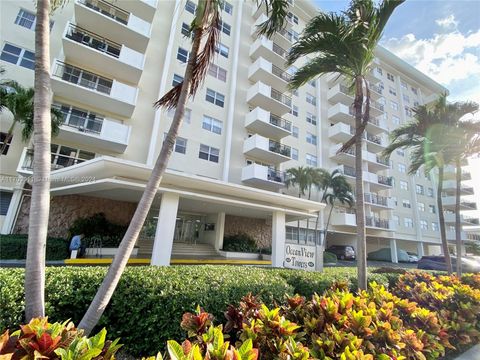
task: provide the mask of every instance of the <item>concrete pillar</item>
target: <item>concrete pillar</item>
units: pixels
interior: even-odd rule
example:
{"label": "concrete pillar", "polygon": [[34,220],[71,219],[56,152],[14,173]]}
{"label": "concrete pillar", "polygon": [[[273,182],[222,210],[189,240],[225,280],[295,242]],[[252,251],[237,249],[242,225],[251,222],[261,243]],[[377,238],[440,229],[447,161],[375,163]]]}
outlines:
{"label": "concrete pillar", "polygon": [[425,255],[424,250],[423,242],[418,242],[417,245],[417,254],[419,259]]}
{"label": "concrete pillar", "polygon": [[272,267],[283,267],[284,261],[284,253],[286,233],[285,222],[285,212],[281,211],[276,211],[272,213]]}
{"label": "concrete pillar", "polygon": [[223,248],[224,229],[225,221],[225,212],[222,212],[218,213],[216,222],[215,227],[215,242],[214,246],[216,250],[219,250]]}
{"label": "concrete pillar", "polygon": [[391,257],[393,263],[398,263],[398,257],[397,248],[396,239],[390,239],[390,243]]}
{"label": "concrete pillar", "polygon": [[172,193],[164,193],[162,196],[156,230],[151,261],[151,265],[160,266],[168,266],[170,262],[173,243],[177,213],[179,201],[179,195]]}
{"label": "concrete pillar", "polygon": [[7,213],[4,220],[0,233],[3,234],[9,234],[12,232],[16,216],[19,208],[21,204],[22,194],[22,189],[14,189]]}

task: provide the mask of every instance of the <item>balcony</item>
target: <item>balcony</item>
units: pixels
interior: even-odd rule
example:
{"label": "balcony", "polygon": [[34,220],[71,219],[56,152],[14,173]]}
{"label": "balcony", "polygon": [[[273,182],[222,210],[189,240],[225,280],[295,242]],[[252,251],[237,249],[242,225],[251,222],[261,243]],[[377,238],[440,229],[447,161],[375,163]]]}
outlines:
{"label": "balcony", "polygon": [[374,153],[378,153],[382,151],[386,148],[387,144],[387,142],[384,136],[379,135],[375,135],[369,132],[364,132],[364,138],[366,139],[367,149],[372,152]]}
{"label": "balcony", "polygon": [[247,101],[251,107],[260,107],[272,113],[282,116],[290,111],[292,105],[292,101],[290,97],[275,89],[261,82],[257,82],[256,84],[252,85],[249,89],[247,93]]}
{"label": "balcony", "polygon": [[281,188],[285,186],[285,182],[286,176],[284,172],[276,170],[270,167],[257,164],[250,164],[242,169],[242,182],[246,183],[253,186],[265,186],[271,188],[277,189]]}
{"label": "balcony", "polygon": [[[456,181],[454,180],[448,180],[443,182],[443,191],[448,194],[451,195],[455,195],[456,191]],[[461,185],[460,189],[462,197],[463,196],[474,195],[474,188],[470,186]]]}
{"label": "balcony", "polygon": [[89,146],[108,151],[119,153],[123,153],[128,145],[131,128],[131,126],[125,125],[120,121],[102,117],[77,108],[71,108],[68,106],[63,106],[58,109],[63,113],[64,123],[60,128],[60,132],[57,138],[67,141]]}
{"label": "balcony", "polygon": [[333,212],[331,220],[331,224],[334,226],[341,226],[356,227],[356,214],[354,213],[342,212]]}
{"label": "balcony", "polygon": [[328,131],[328,135],[330,140],[337,142],[345,143],[346,142],[351,138],[354,133],[354,129],[352,125],[343,123],[344,122],[340,122],[330,127]]}
{"label": "balcony", "polygon": [[73,24],[68,24],[64,33],[63,39],[63,49],[67,60],[76,63],[81,64],[86,67],[95,69],[102,73],[136,84],[139,82],[144,66],[144,55],[123,45],[102,37],[101,36]]}
{"label": "balcony", "polygon": [[371,171],[375,172],[388,169],[390,168],[390,162],[379,155],[368,151],[365,151],[363,159],[368,162],[368,166]]}
{"label": "balcony", "polygon": [[380,86],[372,84],[369,84],[369,88],[371,92],[371,98],[374,100],[378,100],[383,97],[383,90]]}
{"label": "balcony", "polygon": [[[337,212],[332,214],[331,223],[333,226],[352,227],[357,227],[356,215],[355,213],[343,212]],[[380,230],[387,231],[395,231],[395,227],[393,222],[387,219],[383,219],[371,216],[365,216],[365,223],[367,228]]]}
{"label": "balcony", "polygon": [[[455,207],[456,197],[454,196],[447,196],[442,198],[443,207],[446,209],[454,211]],[[460,210],[477,210],[477,205],[475,202],[467,201],[461,201],[460,204]]]}
{"label": "balcony", "polygon": [[353,98],[351,93],[347,87],[341,83],[337,83],[332,87],[328,90],[327,97],[328,97],[328,101],[333,104],[340,103],[345,105],[349,107],[353,105]]}
{"label": "balcony", "polygon": [[292,124],[291,122],[258,107],[253,110],[247,114],[245,121],[245,127],[249,130],[267,137],[275,139],[280,139],[285,137],[291,134]]}
{"label": "balcony", "polygon": [[[449,241],[456,241],[456,235],[455,231],[446,231],[446,239]],[[469,240],[466,232],[465,231],[461,231],[460,234],[461,241],[465,241]]]}
{"label": "balcony", "polygon": [[[278,46],[284,49],[290,49],[294,40],[287,30],[291,28],[291,25],[286,21],[286,27],[279,31],[275,32],[271,38]],[[258,38],[258,26],[268,20],[267,16],[263,13],[258,13],[261,15],[256,18],[255,16],[256,20],[252,28],[250,33],[253,38]]]}
{"label": "balcony", "polygon": [[268,84],[277,89],[284,92],[287,88],[288,83],[291,79],[291,75],[284,71],[280,68],[264,59],[260,57],[249,67],[248,78],[252,83],[261,82]]}
{"label": "balcony", "polygon": [[[352,108],[340,103],[335,104],[328,109],[328,118],[330,122],[336,123],[340,122],[354,126],[355,124],[354,112],[353,108]],[[388,131],[384,121],[371,117],[367,125],[366,130],[373,135],[377,135],[380,133]]]}
{"label": "balcony", "polygon": [[379,229],[381,230],[394,231],[395,227],[393,222],[387,219],[384,219],[372,216],[366,216],[365,219],[365,224],[367,228]]}
{"label": "balcony", "polygon": [[[123,9],[103,0],[77,0],[75,3],[75,17],[77,25],[87,29],[93,29],[104,36],[144,54],[150,39],[151,27],[151,23],[142,19]],[[130,2],[121,2],[122,5]],[[142,1],[134,1],[139,3]]]}
{"label": "balcony", "polygon": [[370,116],[376,117],[382,115],[384,112],[384,105],[377,101],[373,100],[371,100],[370,105]]}
{"label": "balcony", "polygon": [[281,67],[285,64],[288,51],[283,48],[279,45],[271,40],[270,40],[264,36],[261,36],[251,45],[249,54],[251,59],[256,60],[260,58],[263,58],[272,63],[276,65]]}
{"label": "balcony", "polygon": [[[326,74],[326,78],[329,88],[331,88],[340,83],[344,81],[345,79],[343,76],[338,73],[331,73],[327,75]],[[382,80],[376,73],[375,71],[372,71],[366,75],[366,77],[371,87],[376,84]]]}
{"label": "balcony", "polygon": [[123,83],[116,80],[107,78],[72,65],[66,64],[57,60],[54,65],[52,73],[51,83],[53,92],[65,98],[74,101],[83,103],[108,112],[112,112],[125,117],[131,117],[135,107],[137,99],[137,88]]}
{"label": "balcony", "polygon": [[[465,216],[461,214],[460,217],[460,223],[463,225],[472,226],[479,225],[479,219],[477,218]],[[445,223],[450,224],[455,224],[456,222],[455,217],[455,213],[447,213],[444,215],[445,221]]]}
{"label": "balcony", "polygon": [[344,144],[338,144],[330,148],[330,152],[329,155],[330,159],[331,159],[341,164],[345,164],[350,166],[354,166],[355,164],[355,151],[354,147],[352,147],[346,151],[340,152],[339,151],[343,145]]}
{"label": "balcony", "polygon": [[379,194],[371,193],[364,193],[364,199],[365,203],[381,210],[389,209],[393,209],[395,207],[394,204],[393,200],[387,197],[378,195]]}
{"label": "balcony", "polygon": [[244,143],[243,152],[245,155],[250,156],[256,159],[264,161],[268,163],[278,164],[287,161],[291,159],[291,148],[288,146],[280,143],[271,139],[266,138],[257,134],[256,134],[247,138]]}
{"label": "balcony", "polygon": [[120,1],[121,6],[124,10],[133,14],[150,23],[152,23],[156,10],[157,10],[158,0],[140,0],[136,1]]}
{"label": "balcony", "polygon": [[393,182],[392,177],[382,176],[384,175],[378,175],[364,170],[363,175],[363,179],[370,184],[370,190],[373,191],[377,192],[378,191],[387,190],[392,188]]}

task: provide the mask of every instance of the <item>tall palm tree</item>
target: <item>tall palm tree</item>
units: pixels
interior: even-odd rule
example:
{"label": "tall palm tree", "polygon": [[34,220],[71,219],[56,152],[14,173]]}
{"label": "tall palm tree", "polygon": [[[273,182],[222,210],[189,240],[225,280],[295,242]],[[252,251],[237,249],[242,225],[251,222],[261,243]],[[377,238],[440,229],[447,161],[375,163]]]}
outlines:
{"label": "tall palm tree", "polygon": [[[190,26],[190,35],[192,35],[192,44],[189,58],[182,82],[174,87],[155,103],[155,107],[175,108],[175,113],[170,127],[142,196],[126,232],[121,242],[117,253],[96,295],[80,323],[79,328],[84,329],[86,334],[89,334],[98,321],[109,301],[121,277],[156,194],[169,160],[184,114],[187,99],[194,96],[204,80],[218,44],[220,35],[219,26],[221,19],[221,12],[222,0],[199,0],[194,19]],[[257,0],[257,6],[264,6],[269,19],[260,25],[258,33],[270,37],[278,30],[283,28],[289,4],[287,0]]]}
{"label": "tall palm tree", "polygon": [[397,6],[405,0],[384,0],[377,6],[373,0],[352,0],[347,10],[342,13],[321,13],[312,19],[307,25],[298,42],[294,44],[289,54],[288,61],[290,65],[294,63],[300,58],[309,54],[316,57],[298,70],[293,77],[290,84],[292,88],[297,88],[309,81],[319,76],[331,73],[337,73],[344,76],[354,92],[355,132],[354,136],[344,144],[340,151],[344,151],[355,145],[356,191],[357,221],[358,284],[360,289],[366,289],[367,285],[366,262],[366,241],[365,218],[362,164],[362,139],[365,128],[370,118],[370,91],[366,76],[371,70],[375,56],[374,51],[381,37],[388,20]]}
{"label": "tall palm tree", "polygon": [[[8,131],[3,144],[0,149],[0,155],[2,155],[10,142],[11,142],[16,125],[22,125],[22,141],[27,142],[32,136],[34,124],[34,88],[26,88],[14,81],[4,82],[0,87],[1,107],[11,112],[13,119],[12,123]],[[51,135],[54,136],[58,135],[61,123],[63,122],[62,113],[57,109],[53,107],[50,109],[51,121]]]}

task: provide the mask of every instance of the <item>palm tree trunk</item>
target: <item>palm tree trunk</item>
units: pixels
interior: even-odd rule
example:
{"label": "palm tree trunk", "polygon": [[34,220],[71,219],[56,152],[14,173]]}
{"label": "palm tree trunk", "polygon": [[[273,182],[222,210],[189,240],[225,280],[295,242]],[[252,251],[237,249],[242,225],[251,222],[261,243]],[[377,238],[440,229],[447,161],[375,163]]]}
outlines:
{"label": "palm tree trunk", "polygon": [[458,156],[456,159],[456,190],[455,213],[455,226],[456,248],[456,257],[457,259],[456,264],[456,268],[457,276],[460,277],[462,273],[462,261],[461,263],[462,256],[461,227],[460,220],[461,222],[460,209],[460,202],[461,180],[461,164],[460,159]]}
{"label": "palm tree trunk", "polygon": [[110,300],[124,270],[147,216],[160,184],[174,146],[177,135],[183,119],[186,103],[189,93],[193,71],[199,50],[203,32],[203,28],[197,28],[194,33],[194,37],[192,45],[192,49],[186,69],[180,96],[172,122],[169,130],[144,191],[142,196],[126,232],[119,246],[118,252],[113,261],[98,291],[78,327],[84,330],[86,336],[90,333],[99,320]]}
{"label": "palm tree trunk", "polygon": [[328,229],[331,218],[331,217],[333,210],[334,207],[333,204],[332,204],[327,221],[325,228],[325,232],[324,239],[325,245],[326,247],[326,242],[328,233]]}
{"label": "palm tree trunk", "polygon": [[[356,133],[355,150],[356,196],[356,204],[357,240],[357,268],[358,286],[359,290],[365,290],[367,287],[367,273],[366,250],[366,237],[365,218],[364,197],[362,161],[362,134]],[[355,111],[355,121],[356,129],[360,129],[362,124],[362,114],[363,92],[362,86],[363,84],[363,80],[360,76],[355,79],[356,90],[354,103]],[[368,98],[367,102],[366,106],[368,106]]]}
{"label": "palm tree trunk", "polygon": [[45,257],[50,201],[50,174],[51,152],[50,148],[51,134],[51,124],[50,59],[49,22],[50,0],[37,0],[36,13],[35,42],[34,99],[34,129],[33,140],[35,149],[29,222],[25,277],[25,314],[27,322],[34,317],[43,317],[45,313],[44,291],[45,283]]}
{"label": "palm tree trunk", "polygon": [[7,133],[7,135],[0,149],[0,155],[3,155],[4,152],[12,138],[14,129],[17,122],[17,121],[14,117],[13,122],[9,129]]}
{"label": "palm tree trunk", "polygon": [[451,274],[452,272],[452,266],[451,259],[449,253],[448,243],[446,237],[445,221],[444,217],[442,196],[443,186],[444,171],[444,167],[445,166],[441,165],[438,167],[439,175],[437,187],[437,204],[439,215],[439,223],[441,239],[443,252],[445,257],[445,261],[448,273]]}

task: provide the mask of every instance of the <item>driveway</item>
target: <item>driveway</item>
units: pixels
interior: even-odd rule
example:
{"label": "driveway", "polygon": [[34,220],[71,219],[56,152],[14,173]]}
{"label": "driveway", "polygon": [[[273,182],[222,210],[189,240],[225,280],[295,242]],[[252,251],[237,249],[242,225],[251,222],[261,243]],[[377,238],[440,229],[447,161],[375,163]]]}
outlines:
{"label": "driveway", "polygon": [[[412,269],[416,269],[418,264],[414,263],[395,263],[383,261],[372,261],[368,260],[367,263],[367,267],[390,267],[395,268]],[[324,266],[329,267],[356,267],[358,262],[354,261],[342,260],[338,260],[337,264],[335,265],[329,265],[327,264]]]}

